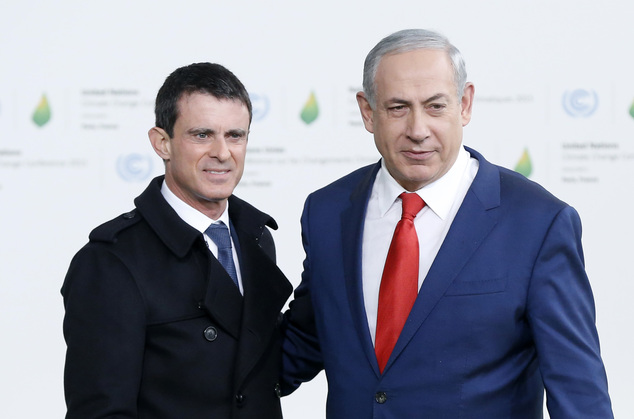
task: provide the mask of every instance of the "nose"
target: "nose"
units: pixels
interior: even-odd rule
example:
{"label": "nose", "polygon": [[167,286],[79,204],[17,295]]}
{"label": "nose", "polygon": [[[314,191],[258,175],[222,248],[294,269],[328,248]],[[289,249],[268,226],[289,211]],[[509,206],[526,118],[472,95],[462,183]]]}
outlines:
{"label": "nose", "polygon": [[226,141],[224,138],[215,138],[210,144],[209,148],[208,153],[210,157],[218,159],[220,161],[225,161],[230,158],[231,154]]}
{"label": "nose", "polygon": [[412,109],[408,116],[407,133],[409,139],[415,142],[421,142],[427,138],[428,138],[430,134],[428,116],[423,110],[419,109]]}

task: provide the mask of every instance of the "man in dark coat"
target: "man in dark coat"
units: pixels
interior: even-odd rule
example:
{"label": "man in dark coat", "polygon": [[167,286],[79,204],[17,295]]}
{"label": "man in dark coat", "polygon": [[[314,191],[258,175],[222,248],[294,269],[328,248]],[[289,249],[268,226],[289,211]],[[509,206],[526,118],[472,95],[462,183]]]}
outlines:
{"label": "man in dark coat", "polygon": [[65,305],[64,334],[66,340],[65,391],[68,418],[281,418],[279,377],[280,359],[279,313],[293,288],[276,265],[274,244],[268,228],[277,228],[275,220],[231,194],[242,176],[252,111],[246,88],[229,70],[217,64],[199,63],[177,69],[167,78],[156,98],[156,126],[148,131],[151,144],[165,164],[165,176],[156,177],[135,201],[136,208],[94,229],[89,241],[72,260],[62,290]]}

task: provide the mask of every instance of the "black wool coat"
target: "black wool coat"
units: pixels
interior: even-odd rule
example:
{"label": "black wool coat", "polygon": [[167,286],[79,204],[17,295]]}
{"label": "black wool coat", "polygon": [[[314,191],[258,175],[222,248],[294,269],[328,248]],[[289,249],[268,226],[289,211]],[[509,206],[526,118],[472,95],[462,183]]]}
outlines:
{"label": "black wool coat", "polygon": [[184,222],[163,198],[160,190],[163,176],[155,178],[135,202],[137,208],[102,225],[91,232],[89,242],[73,258],[62,288],[66,313],[63,326],[67,347],[64,383],[68,409],[67,418],[270,418],[282,418],[279,397],[280,343],[280,312],[293,288],[275,263],[275,250],[272,237],[266,226],[277,228],[274,219],[234,196],[229,198],[229,214],[239,246],[239,256],[244,292],[242,296],[216,258],[209,252],[201,233]]}

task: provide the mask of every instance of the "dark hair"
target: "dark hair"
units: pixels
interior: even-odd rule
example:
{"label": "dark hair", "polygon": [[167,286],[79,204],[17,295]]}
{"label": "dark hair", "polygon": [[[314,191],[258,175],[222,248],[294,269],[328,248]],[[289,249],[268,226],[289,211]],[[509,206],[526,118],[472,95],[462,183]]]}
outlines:
{"label": "dark hair", "polygon": [[195,63],[177,69],[168,76],[157,94],[155,105],[156,126],[165,130],[169,137],[173,136],[174,125],[179,114],[178,101],[185,95],[196,93],[209,94],[219,99],[239,100],[247,107],[249,114],[249,122],[251,122],[252,114],[252,105],[247,90],[237,77],[230,71],[221,65],[212,63]]}

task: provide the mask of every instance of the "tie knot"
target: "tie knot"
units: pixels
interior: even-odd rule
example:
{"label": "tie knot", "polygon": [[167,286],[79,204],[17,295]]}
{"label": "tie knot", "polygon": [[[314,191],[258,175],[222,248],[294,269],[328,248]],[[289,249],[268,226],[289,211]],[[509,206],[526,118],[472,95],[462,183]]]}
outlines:
{"label": "tie knot", "polygon": [[407,218],[413,220],[418,213],[425,205],[425,203],[420,196],[416,193],[408,193],[404,192],[399,196],[402,200],[402,218]]}
{"label": "tie knot", "polygon": [[221,222],[217,223],[213,223],[209,226],[205,232],[213,242],[217,245],[219,249],[231,249],[231,241],[229,233],[227,226],[224,223]]}

